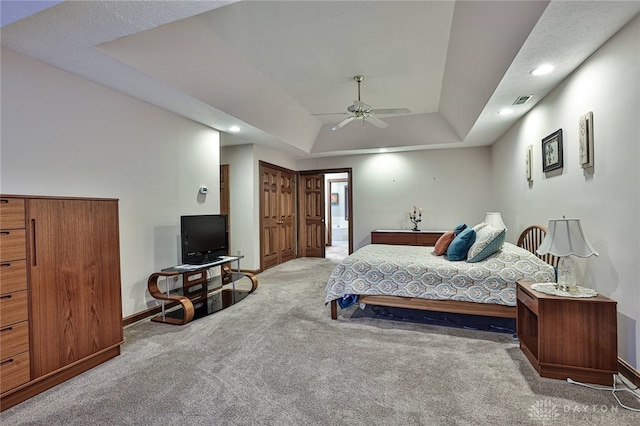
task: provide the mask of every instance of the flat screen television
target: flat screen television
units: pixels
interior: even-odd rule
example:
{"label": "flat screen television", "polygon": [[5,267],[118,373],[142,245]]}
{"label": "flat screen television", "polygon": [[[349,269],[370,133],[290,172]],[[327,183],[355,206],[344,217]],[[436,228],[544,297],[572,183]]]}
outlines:
{"label": "flat screen television", "polygon": [[219,257],[228,255],[229,248],[227,224],[227,215],[214,214],[212,215],[197,215],[181,216],[181,242],[182,264],[204,264],[216,261]]}

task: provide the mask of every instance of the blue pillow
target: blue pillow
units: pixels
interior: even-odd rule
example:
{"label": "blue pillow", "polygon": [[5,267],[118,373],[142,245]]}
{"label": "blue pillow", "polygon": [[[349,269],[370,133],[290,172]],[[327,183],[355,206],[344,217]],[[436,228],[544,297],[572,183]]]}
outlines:
{"label": "blue pillow", "polygon": [[453,229],[454,233],[456,236],[465,229],[467,228],[467,225],[464,223],[462,223],[458,225]]}
{"label": "blue pillow", "polygon": [[476,233],[473,228],[467,227],[461,232],[456,236],[449,246],[447,250],[447,256],[450,261],[455,261],[464,260],[467,256],[470,247],[472,246],[476,239]]}

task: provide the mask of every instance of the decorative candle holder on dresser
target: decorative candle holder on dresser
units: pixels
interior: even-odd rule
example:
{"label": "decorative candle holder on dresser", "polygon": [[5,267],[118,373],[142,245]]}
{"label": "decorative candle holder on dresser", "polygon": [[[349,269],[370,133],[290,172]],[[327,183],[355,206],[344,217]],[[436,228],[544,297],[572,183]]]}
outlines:
{"label": "decorative candle holder on dresser", "polygon": [[414,205],[412,211],[409,211],[409,217],[410,221],[414,224],[412,231],[421,231],[418,227],[418,223],[420,223],[423,209],[419,208],[415,205]]}

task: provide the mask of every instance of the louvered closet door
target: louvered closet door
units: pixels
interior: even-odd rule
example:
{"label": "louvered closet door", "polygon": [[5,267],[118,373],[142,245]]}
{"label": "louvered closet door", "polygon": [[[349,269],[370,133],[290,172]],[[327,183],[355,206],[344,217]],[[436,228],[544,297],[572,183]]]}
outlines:
{"label": "louvered closet door", "polygon": [[38,377],[82,359],[103,349],[119,344],[123,340],[120,280],[118,216],[117,200],[30,199],[28,206],[28,224],[30,235],[30,290],[32,345],[32,363],[34,377]]}

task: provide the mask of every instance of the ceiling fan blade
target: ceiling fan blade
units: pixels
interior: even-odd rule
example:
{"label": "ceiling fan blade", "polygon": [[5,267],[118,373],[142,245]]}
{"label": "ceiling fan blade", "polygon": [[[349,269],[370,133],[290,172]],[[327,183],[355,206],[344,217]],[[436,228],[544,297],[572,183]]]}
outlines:
{"label": "ceiling fan blade", "polygon": [[374,125],[380,128],[384,128],[388,127],[388,124],[380,119],[374,115],[370,115],[366,117],[365,118],[365,119]]}
{"label": "ceiling fan blade", "polygon": [[336,112],[332,113],[322,113],[310,114],[313,116],[333,115],[346,115],[349,113],[345,112]]}
{"label": "ceiling fan blade", "polygon": [[389,109],[375,109],[374,108],[373,113],[380,115],[389,114],[406,114],[411,113],[411,110],[407,108],[391,108]]}
{"label": "ceiling fan blade", "polygon": [[356,118],[355,116],[350,116],[352,117],[349,117],[332,127],[332,130],[337,130],[341,128]]}

